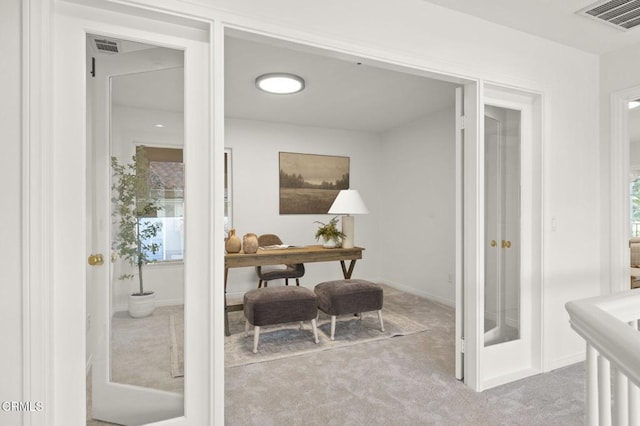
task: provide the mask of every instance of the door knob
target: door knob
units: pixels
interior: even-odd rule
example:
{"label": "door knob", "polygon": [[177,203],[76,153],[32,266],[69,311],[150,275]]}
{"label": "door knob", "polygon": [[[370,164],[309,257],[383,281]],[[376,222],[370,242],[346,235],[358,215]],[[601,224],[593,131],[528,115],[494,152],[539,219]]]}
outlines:
{"label": "door knob", "polygon": [[497,244],[496,240],[491,240],[490,245],[492,246],[490,247],[495,247]]}
{"label": "door knob", "polygon": [[501,245],[502,248],[510,248],[511,246],[511,242],[506,240],[502,240]]}
{"label": "door knob", "polygon": [[103,265],[104,261],[103,255],[101,254],[92,254],[88,257],[88,261],[89,265],[94,266],[98,266]]}

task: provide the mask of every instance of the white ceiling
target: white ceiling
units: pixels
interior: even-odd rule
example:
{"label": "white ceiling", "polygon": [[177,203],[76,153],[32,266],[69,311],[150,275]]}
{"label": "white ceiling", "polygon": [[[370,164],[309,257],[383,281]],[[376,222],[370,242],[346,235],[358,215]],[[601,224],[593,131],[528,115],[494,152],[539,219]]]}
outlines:
{"label": "white ceiling", "polygon": [[[299,125],[362,131],[379,132],[400,126],[454,104],[456,84],[358,63],[356,58],[336,58],[323,51],[312,52],[300,46],[264,38],[243,39],[227,37],[225,48],[225,115],[234,118],[287,123]],[[113,93],[114,104],[169,111],[182,111],[182,69],[168,69],[118,77],[117,89]],[[272,95],[259,91],[255,86],[255,77],[268,72],[291,72],[303,77],[306,83],[305,91],[292,95]]]}
{"label": "white ceiling", "polygon": [[[227,117],[291,123],[299,125],[379,132],[405,124],[444,108],[453,106],[455,97],[455,84],[362,64],[355,58],[337,59],[326,54],[306,51],[297,46],[285,47],[263,42],[227,37],[225,47],[225,112]],[[305,80],[306,86],[302,92],[291,95],[275,95],[262,92],[256,89],[255,80],[259,75],[272,72],[287,72],[297,74]]]}
{"label": "white ceiling", "polygon": [[[257,37],[239,37],[226,37],[225,56],[225,110],[227,117],[291,123],[301,125],[378,132],[393,128],[453,105],[455,84],[387,69],[367,63],[359,65],[358,58],[342,57],[316,49],[312,51],[299,45]],[[598,54],[640,43],[640,28],[622,31],[575,13],[594,2],[588,0],[423,0],[590,52]],[[122,86],[126,89],[115,94],[117,103],[141,107],[175,111],[182,111],[181,85],[175,83],[182,80],[181,71],[176,69],[130,76]],[[254,84],[256,76],[269,72],[294,72],[306,80],[306,90],[291,96],[271,95],[258,91]],[[130,50],[140,50],[139,44]]]}
{"label": "white ceiling", "polygon": [[601,54],[637,44],[640,44],[640,27],[624,31],[575,13],[596,2],[593,0],[422,0],[447,8],[459,11],[482,19],[571,46],[592,53]]}
{"label": "white ceiling", "polygon": [[178,112],[183,112],[183,90],[184,68],[169,68],[164,69],[117,76],[113,78],[112,89],[112,102],[116,105],[130,106],[145,109]]}

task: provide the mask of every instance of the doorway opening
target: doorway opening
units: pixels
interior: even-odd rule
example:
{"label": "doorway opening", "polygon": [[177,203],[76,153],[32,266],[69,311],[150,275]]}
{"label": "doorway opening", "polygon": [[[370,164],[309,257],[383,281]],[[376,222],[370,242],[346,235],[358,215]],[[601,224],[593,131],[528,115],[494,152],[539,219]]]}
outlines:
{"label": "doorway opening", "polygon": [[[462,168],[462,161],[472,162],[485,156],[471,148],[458,159],[456,149],[457,120],[455,90],[469,82],[349,55],[228,29],[225,39],[225,73],[226,145],[234,150],[234,227],[261,234],[275,230],[296,239],[290,243],[304,245],[313,243],[312,219],[279,215],[277,205],[277,155],[280,150],[314,154],[341,155],[351,157],[350,183],[367,199],[377,200],[376,213],[358,218],[359,244],[366,247],[365,260],[359,263],[354,275],[379,281],[392,287],[452,306],[466,289],[456,293],[455,283],[471,270],[472,262],[484,262],[484,247],[465,251],[466,265],[461,261],[463,248],[480,243],[480,239],[455,239],[463,220],[473,221],[473,213],[454,219],[464,199],[470,199],[478,170],[464,170],[468,185],[462,197],[456,198],[456,170]],[[521,251],[518,246],[519,236],[510,237],[514,245],[511,257],[529,256],[536,259],[521,269],[514,269],[511,275],[524,277],[528,289],[535,293],[534,302],[521,312],[516,308],[499,324],[517,329],[523,312],[527,315],[526,342],[525,354],[505,370],[485,357],[487,364],[479,368],[491,368],[491,374],[471,373],[477,377],[473,388],[482,389],[540,372],[541,354],[533,349],[532,339],[539,338],[541,329],[540,282],[541,212],[532,212],[540,203],[540,96],[530,95],[530,119],[524,130],[530,142],[525,151],[514,153],[527,163],[513,173],[527,173],[528,194],[525,201],[530,220],[525,231],[529,246]],[[252,82],[260,75],[277,71],[300,75],[306,82],[304,90],[294,95],[270,98],[254,89]],[[229,296],[237,298],[255,287],[253,271],[234,271],[229,278]],[[474,325],[477,341],[466,341],[467,355],[471,360],[473,347],[484,347],[484,310],[459,320]],[[473,112],[484,111],[484,105],[462,99],[467,108],[469,147],[474,146]],[[524,92],[491,86],[492,96],[508,106]],[[242,181],[242,168],[261,170],[264,180],[249,184]],[[319,268],[307,277],[312,284],[335,278],[330,270]],[[257,221],[250,207],[257,193],[265,209]],[[412,254],[404,251],[406,240],[420,241]],[[439,93],[443,95],[440,106],[428,111],[418,109],[434,105]],[[467,275],[468,283],[484,283],[484,278]],[[518,291],[502,301],[519,300],[523,292]],[[350,132],[351,139],[336,135],[345,130]],[[485,232],[468,225],[467,233]],[[477,289],[472,297],[484,298],[484,292]],[[517,339],[501,336],[500,343]],[[330,86],[322,86],[326,78],[332,78]],[[315,98],[314,88],[326,97]],[[358,139],[357,132],[366,132],[366,137]],[[414,113],[406,113],[406,107],[415,107]],[[398,223],[402,234],[406,238],[398,238]]]}
{"label": "doorway opening", "polygon": [[[357,218],[356,244],[366,248],[363,260],[355,267],[354,276],[371,279],[408,293],[418,295],[453,307],[456,303],[456,280],[462,280],[461,261],[455,262],[458,251],[456,233],[461,231],[456,210],[462,198],[455,185],[462,158],[457,155],[456,89],[470,82],[318,48],[228,29],[225,34],[225,147],[234,150],[233,225],[241,233],[278,233],[287,244],[314,245],[314,221],[327,221],[332,216],[320,215],[302,216],[280,215],[278,207],[278,155],[280,151],[350,157],[351,187],[359,190],[372,213]],[[261,75],[275,72],[292,73],[305,79],[305,89],[293,95],[270,96],[255,89],[254,80]],[[241,301],[243,293],[256,287],[255,273],[250,268],[231,270],[228,284],[229,300]],[[337,277],[331,265],[309,267],[300,284],[308,286]],[[242,332],[242,313],[238,311],[237,327],[231,326],[231,334]],[[421,241],[406,252],[406,239]],[[256,196],[262,208],[259,217],[255,213]],[[257,170],[261,176],[259,182],[251,178]]]}

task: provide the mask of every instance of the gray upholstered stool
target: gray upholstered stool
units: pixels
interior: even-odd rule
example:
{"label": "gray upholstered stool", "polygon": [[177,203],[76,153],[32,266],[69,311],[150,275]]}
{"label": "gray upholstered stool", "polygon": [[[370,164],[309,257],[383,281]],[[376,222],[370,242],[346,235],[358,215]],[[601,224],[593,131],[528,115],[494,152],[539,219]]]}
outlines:
{"label": "gray upholstered stool", "polygon": [[315,343],[319,343],[316,325],[317,309],[317,302],[315,294],[309,289],[302,287],[295,287],[283,286],[285,287],[262,288],[249,291],[244,296],[245,335],[248,335],[249,324],[254,325],[254,343],[253,352],[256,353],[259,339],[260,327],[270,325],[299,321],[302,329],[302,322],[310,319],[313,330]]}
{"label": "gray upholstered stool", "polygon": [[362,319],[362,312],[377,311],[380,324],[381,331],[385,331],[382,317],[383,291],[381,287],[368,281],[355,279],[353,280],[340,280],[324,282],[315,286],[314,291],[318,299],[318,308],[322,311],[331,316],[331,340],[334,340],[336,315],[353,314],[360,314],[360,319]]}

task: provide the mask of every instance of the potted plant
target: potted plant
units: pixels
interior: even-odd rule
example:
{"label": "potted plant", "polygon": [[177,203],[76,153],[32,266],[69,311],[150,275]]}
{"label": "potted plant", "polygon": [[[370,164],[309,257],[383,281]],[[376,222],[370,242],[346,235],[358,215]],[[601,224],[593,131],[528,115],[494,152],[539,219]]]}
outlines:
{"label": "potted plant", "polygon": [[323,239],[323,246],[326,248],[333,248],[337,247],[341,245],[342,239],[346,235],[337,228],[338,217],[335,217],[327,223],[316,221],[315,223],[322,225],[318,229],[315,235],[316,240]]}
{"label": "potted plant", "polygon": [[[160,245],[153,240],[161,229],[161,224],[147,219],[154,216],[161,208],[156,204],[156,200],[152,198],[149,189],[149,168],[141,151],[132,157],[133,162],[128,164],[120,164],[116,157],[112,157],[111,162],[114,180],[112,185],[113,195],[112,201],[114,208],[113,215],[116,219],[117,227],[114,243],[114,248],[118,255],[132,266],[137,268],[139,290],[129,295],[129,315],[138,318],[150,315],[155,308],[155,294],[151,291],[145,291],[143,284],[143,266],[156,261],[151,257],[159,251]],[[126,280],[135,278],[133,273],[123,273],[118,279]]]}

